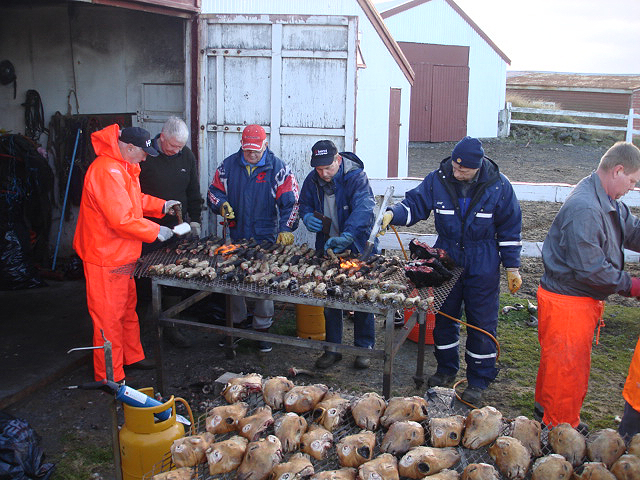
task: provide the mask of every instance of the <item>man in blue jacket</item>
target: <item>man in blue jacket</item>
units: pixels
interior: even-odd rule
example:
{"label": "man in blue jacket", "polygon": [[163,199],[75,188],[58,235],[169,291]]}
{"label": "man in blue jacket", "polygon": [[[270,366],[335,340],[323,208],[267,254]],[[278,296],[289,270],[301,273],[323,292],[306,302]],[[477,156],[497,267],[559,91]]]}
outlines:
{"label": "man in blue jacket", "polygon": [[[348,152],[338,152],[334,143],[328,140],[322,140],[315,143],[312,148],[311,165],[315,169],[305,178],[300,195],[300,215],[307,229],[316,234],[316,250],[322,251],[330,248],[337,254],[349,249],[356,254],[363,251],[374,223],[374,212],[375,200],[362,162],[355,154]],[[375,341],[375,325],[373,313],[355,312],[354,319],[354,345],[359,347],[373,348]],[[342,310],[324,308],[326,341],[340,344],[342,340],[343,318]],[[341,359],[342,355],[338,352],[327,350],[316,362],[316,368],[326,369]],[[354,365],[358,369],[367,369],[370,364],[369,356],[357,356]],[[323,231],[323,222],[313,212],[321,214],[331,220],[329,232]],[[377,250],[377,243],[373,250]]]}
{"label": "man in blue jacket", "polygon": [[[464,305],[466,322],[496,336],[499,305],[500,263],[505,267],[510,292],[515,294],[522,283],[519,272],[521,244],[521,210],[511,184],[491,159],[485,157],[481,142],[477,138],[465,137],[454,148],[450,157],[443,160],[438,169],[428,174],[420,185],[407,193],[404,200],[390,208],[383,217],[381,232],[390,224],[410,226],[429,217],[433,210],[438,237],[434,246],[443,248],[464,271],[439,310],[444,313],[460,319]],[[483,392],[499,373],[495,366],[496,346],[491,337],[468,327],[465,359],[467,366],[467,386],[461,399],[478,406],[483,400]],[[437,370],[428,380],[428,386],[452,386],[459,368],[459,324],[441,315],[437,315],[433,333]]]}
{"label": "man in blue jacket", "polygon": [[[299,190],[297,182],[288,165],[276,156],[268,147],[265,130],[260,125],[249,125],[243,130],[241,148],[235,153],[226,158],[218,167],[208,191],[207,202],[213,212],[222,215],[233,221],[230,231],[230,236],[233,241],[252,238],[259,242],[265,240],[287,245],[293,244],[294,238],[293,231],[298,227],[298,202]],[[252,324],[253,330],[265,332],[271,327],[274,310],[273,300],[256,300]],[[243,325],[247,317],[245,297],[231,295],[231,314],[234,325]],[[258,347],[261,352],[269,352],[273,349],[269,342],[259,340]]]}

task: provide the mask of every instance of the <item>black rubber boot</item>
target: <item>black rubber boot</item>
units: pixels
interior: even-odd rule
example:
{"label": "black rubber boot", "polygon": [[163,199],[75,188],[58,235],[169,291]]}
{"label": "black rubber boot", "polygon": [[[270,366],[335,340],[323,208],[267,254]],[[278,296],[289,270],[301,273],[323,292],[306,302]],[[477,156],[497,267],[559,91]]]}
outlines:
{"label": "black rubber boot", "polygon": [[485,405],[483,400],[484,394],[484,390],[477,386],[469,385],[461,395],[461,399],[470,404],[474,406],[479,408]]}
{"label": "black rubber boot", "polygon": [[315,367],[319,369],[324,369],[328,368],[342,359],[342,355],[340,353],[328,351],[325,351],[322,356],[317,359],[315,363]]}
{"label": "black rubber boot", "polygon": [[428,383],[428,388],[439,386],[437,387],[451,388],[455,381],[455,375],[446,375],[437,372],[430,377],[429,376]]}

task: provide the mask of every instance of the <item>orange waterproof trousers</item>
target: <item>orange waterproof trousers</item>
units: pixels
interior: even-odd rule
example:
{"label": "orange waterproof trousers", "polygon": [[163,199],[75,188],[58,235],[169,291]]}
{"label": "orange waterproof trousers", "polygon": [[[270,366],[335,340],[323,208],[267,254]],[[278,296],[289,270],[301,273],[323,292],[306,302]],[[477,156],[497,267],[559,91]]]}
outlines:
{"label": "orange waterproof trousers", "polygon": [[[106,339],[112,343],[114,380],[118,382],[123,380],[125,376],[123,365],[127,365],[143,360],[145,356],[140,340],[140,332],[138,318],[135,310],[137,301],[135,282],[130,276],[125,274],[111,273],[115,267],[103,267],[84,262],[84,267],[88,309],[93,322],[93,346],[102,346],[104,342],[101,333],[102,328]],[[103,349],[95,349],[93,355],[95,380],[98,381],[106,378],[105,358]]]}
{"label": "orange waterproof trousers", "polygon": [[604,312],[604,302],[587,297],[578,297],[556,294],[539,287],[537,294],[538,302],[538,336],[541,350],[539,367],[536,384],[535,399],[544,409],[543,423],[548,426],[555,426],[564,422],[570,423],[575,428],[580,424],[580,411],[587,392],[590,369],[592,343],[595,329]]}
{"label": "orange waterproof trousers", "polygon": [[623,397],[631,406],[636,411],[640,412],[640,338],[636,345],[623,391]]}

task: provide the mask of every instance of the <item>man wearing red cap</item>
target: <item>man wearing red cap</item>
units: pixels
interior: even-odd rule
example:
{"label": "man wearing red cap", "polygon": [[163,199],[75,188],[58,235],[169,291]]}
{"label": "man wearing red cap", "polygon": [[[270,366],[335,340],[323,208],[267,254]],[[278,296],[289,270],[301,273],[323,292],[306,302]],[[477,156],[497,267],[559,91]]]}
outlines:
{"label": "man wearing red cap", "polygon": [[[165,241],[173,236],[171,229],[144,218],[143,215],[159,217],[172,212],[171,207],[181,202],[173,200],[168,201],[141,193],[139,181],[140,163],[145,160],[147,155],[157,156],[158,152],[152,147],[149,132],[139,127],[127,127],[120,132],[118,125],[114,124],[92,134],[91,139],[97,157],[86,172],[73,246],[83,262],[86,281],[87,304],[94,325],[93,346],[102,346],[104,342],[102,332],[105,338],[112,343],[114,381],[119,382],[125,378],[124,365],[134,368],[153,369],[153,362],[146,361],[141,343],[138,319],[135,309],[137,301],[135,282],[128,274],[113,273],[116,268],[136,261],[141,255],[142,242]],[[103,349],[95,349],[93,355],[95,381],[106,379],[106,367]]]}
{"label": "man wearing red cap", "polygon": [[[298,202],[299,190],[297,182],[288,165],[276,156],[268,147],[265,130],[259,125],[249,125],[243,130],[240,150],[224,159],[217,169],[207,195],[208,205],[214,213],[222,215],[233,222],[230,226],[230,236],[233,241],[252,238],[258,241],[266,240],[286,245],[292,244],[294,240],[293,231],[298,227]],[[253,330],[265,332],[271,327],[274,305],[272,300],[256,300],[252,324]],[[245,297],[231,296],[231,314],[234,325],[244,325],[247,315]],[[272,348],[270,342],[258,341],[258,349],[263,352],[269,352]]]}
{"label": "man wearing red cap", "polygon": [[[381,233],[391,224],[410,226],[429,217],[433,210],[438,236],[434,247],[443,248],[464,271],[439,310],[448,315],[460,319],[464,307],[467,322],[486,331],[495,337],[497,333],[500,281],[500,264],[504,265],[510,292],[516,293],[522,282],[519,274],[521,243],[521,210],[511,184],[492,160],[485,156],[480,140],[465,136],[454,148],[450,157],[443,160],[438,169],[428,174],[419,186],[407,192],[405,200],[388,209],[383,218]],[[478,407],[483,402],[483,392],[496,377],[496,346],[489,336],[474,329],[467,329],[466,360],[468,385],[462,395],[462,399]],[[428,380],[428,386],[452,387],[459,368],[459,324],[441,315],[437,315],[433,333],[437,371]]]}

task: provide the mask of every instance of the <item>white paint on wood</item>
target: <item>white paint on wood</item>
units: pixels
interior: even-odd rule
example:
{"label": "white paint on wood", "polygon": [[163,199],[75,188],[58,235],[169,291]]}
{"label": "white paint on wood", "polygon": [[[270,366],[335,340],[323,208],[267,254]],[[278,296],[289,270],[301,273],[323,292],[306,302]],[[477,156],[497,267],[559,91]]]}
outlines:
{"label": "white paint on wood", "polygon": [[594,118],[617,119],[626,120],[628,116],[624,114],[620,114],[596,112],[575,111],[569,110],[540,109],[524,107],[513,107],[512,105],[511,111],[515,113],[524,113],[548,115],[556,115],[590,117]]}
{"label": "white paint on wood", "polygon": [[[509,131],[510,124],[514,124],[540,126],[548,128],[561,127],[599,130],[622,131],[626,132],[625,140],[630,143],[635,135],[640,135],[640,130],[633,130],[633,119],[640,119],[640,115],[634,113],[633,107],[629,109],[629,115],[608,113],[560,110],[528,108],[522,107],[513,107],[510,102],[507,102],[507,131]],[[512,113],[522,113],[539,115],[572,116],[621,120],[626,120],[628,124],[624,127],[618,126],[570,123],[564,122],[548,122],[544,121],[516,119],[512,118]]]}
{"label": "white paint on wood", "polygon": [[[313,106],[325,112],[327,106],[344,113],[341,123],[321,126],[324,119],[320,114],[313,118],[321,120],[312,125],[281,122],[280,132],[282,145],[286,144],[285,135],[309,135],[308,144],[304,154],[306,158],[314,141],[327,136],[341,135],[342,150],[355,152],[365,163],[365,169],[370,176],[387,176],[388,136],[379,133],[388,131],[390,87],[402,89],[398,169],[400,175],[406,175],[408,170],[408,135],[411,85],[385,42],[384,33],[378,32],[356,0],[333,0],[320,4],[315,0],[248,0],[240,2],[233,0],[202,0],[200,13],[216,22],[225,23],[225,29],[234,27],[234,23],[243,23],[255,28],[278,23],[283,25],[282,47],[283,70],[282,77],[285,84],[289,75],[288,68],[296,74],[302,59],[323,59],[342,61],[346,67],[346,82],[342,85],[344,78],[328,75],[308,84],[292,77],[289,85],[295,85],[293,92],[286,92],[283,84],[282,111],[295,119],[300,114],[295,111]],[[366,62],[366,68],[356,69],[356,51],[358,47]],[[271,45],[262,46],[262,54],[270,56]],[[310,134],[297,129],[318,128]],[[294,158],[282,153],[283,159],[291,162]],[[314,89],[316,96],[312,98],[306,90]],[[304,173],[311,169],[307,161]],[[339,87],[343,89],[341,93],[334,94]],[[346,103],[342,106],[346,91]],[[290,96],[289,105],[285,102]]]}

